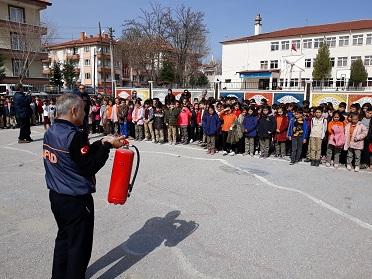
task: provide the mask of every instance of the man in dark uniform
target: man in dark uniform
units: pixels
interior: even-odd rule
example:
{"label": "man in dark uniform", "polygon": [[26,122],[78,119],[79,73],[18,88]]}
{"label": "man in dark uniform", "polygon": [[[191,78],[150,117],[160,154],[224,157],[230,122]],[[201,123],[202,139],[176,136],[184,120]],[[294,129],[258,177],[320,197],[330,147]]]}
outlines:
{"label": "man in dark uniform", "polygon": [[17,121],[20,126],[20,131],[18,139],[18,143],[28,143],[33,141],[30,136],[31,135],[30,124],[30,119],[32,115],[32,110],[30,105],[32,101],[32,98],[30,94],[26,94],[23,92],[23,88],[22,84],[16,84],[16,91],[13,98],[16,117]]}
{"label": "man in dark uniform", "polygon": [[49,195],[51,206],[58,228],[58,232],[55,242],[52,278],[85,278],[85,273],[90,259],[93,239],[94,215],[94,206],[92,194],[95,190],[95,175],[104,165],[109,156],[110,148],[120,148],[123,144],[123,137],[107,137],[90,144],[86,133],[82,132],[79,128],[83,123],[85,113],[83,100],[77,94],[65,94],[57,99],[56,107],[57,117],[54,123],[44,135],[43,154],[47,186],[50,190]]}
{"label": "man in dark uniform", "polygon": [[82,99],[84,103],[84,110],[85,114],[83,123],[82,127],[84,132],[88,134],[89,134],[88,127],[89,122],[88,117],[89,117],[90,105],[91,103],[90,98],[88,94],[85,90],[85,86],[82,84],[81,83],[78,87],[78,91],[77,95],[79,95]]}

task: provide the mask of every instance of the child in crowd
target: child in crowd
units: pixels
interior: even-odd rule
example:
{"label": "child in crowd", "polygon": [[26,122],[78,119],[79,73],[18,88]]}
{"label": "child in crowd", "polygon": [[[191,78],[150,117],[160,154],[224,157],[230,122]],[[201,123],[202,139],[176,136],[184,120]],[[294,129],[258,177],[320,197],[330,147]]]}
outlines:
{"label": "child in crowd", "polygon": [[231,130],[234,123],[237,118],[236,114],[232,113],[232,110],[230,105],[226,105],[224,109],[220,114],[219,116],[222,122],[222,128],[221,126],[222,135],[222,139],[223,155],[227,155],[227,154],[232,152],[230,144],[227,142],[228,132]]}
{"label": "child in crowd", "polygon": [[206,113],[203,117],[203,130],[206,135],[207,145],[207,150],[208,148],[207,154],[211,154],[211,155],[215,154],[216,150],[216,135],[217,135],[220,128],[220,120],[213,106],[208,107],[208,113]]}
{"label": "child in crowd", "polygon": [[56,117],[56,112],[55,99],[51,99],[50,104],[49,106],[50,110],[49,116],[50,124],[53,125]]}
{"label": "child in crowd", "polygon": [[177,126],[178,116],[180,112],[179,108],[176,108],[176,103],[172,103],[169,105],[169,109],[165,112],[165,123],[167,127],[168,137],[168,141],[170,145],[174,144],[174,146],[177,142]]}
{"label": "child in crowd", "polygon": [[334,157],[333,162],[335,168],[338,168],[339,164],[340,156],[342,149],[345,143],[345,135],[343,117],[339,111],[334,111],[332,121],[329,122],[328,127],[328,139],[327,154],[327,158],[326,167],[330,167],[332,163],[332,156]]}
{"label": "child in crowd", "polygon": [[107,105],[107,100],[105,99],[103,99],[102,104],[100,108],[100,124],[101,130],[102,130],[104,135],[108,135],[107,122],[107,109],[106,111]]}
{"label": "child in crowd", "polygon": [[[369,140],[368,136],[367,136],[364,141],[364,147],[361,156],[361,169],[365,169],[369,168],[370,164],[372,163],[370,160],[369,144]],[[361,123],[369,130],[370,125],[372,121],[371,122],[372,116],[372,107],[370,103],[367,103],[363,105],[362,110],[362,116]]]}
{"label": "child in crowd", "polygon": [[[178,126],[180,127],[181,137],[181,143],[184,144],[188,144],[188,128],[190,124],[191,112],[187,106],[185,102],[178,116]],[[185,98],[184,101],[186,101]]]}
{"label": "child in crowd", "polygon": [[162,109],[162,105],[159,103],[158,103],[155,110],[154,115],[154,122],[153,122],[155,137],[155,143],[158,143],[163,144],[164,142],[164,113]]}
{"label": "child in crowd", "polygon": [[259,139],[260,149],[261,153],[260,157],[263,158],[269,158],[270,144],[273,133],[275,130],[275,124],[274,117],[270,115],[270,107],[268,106],[264,106],[262,110],[261,116],[259,117],[257,127],[257,135]]}
{"label": "child in crowd", "polygon": [[114,130],[113,115],[113,102],[111,99],[108,101],[108,105],[106,107],[106,119],[107,117],[106,126],[106,133],[109,134],[114,134]]}
{"label": "child in crowd", "polygon": [[13,101],[9,98],[6,98],[5,101],[4,106],[4,110],[1,110],[1,112],[5,114],[5,124],[3,116],[1,116],[2,119],[4,124],[2,125],[9,129],[10,128],[16,129],[16,123],[15,110]]}
{"label": "child in crowd", "polygon": [[47,130],[50,126],[50,121],[49,117],[50,113],[49,102],[48,100],[44,100],[43,103],[42,107],[43,111],[43,121],[44,129]]}
{"label": "child in crowd", "polygon": [[277,112],[275,116],[275,133],[274,137],[275,145],[275,157],[285,158],[286,154],[286,150],[287,132],[289,123],[288,118],[285,113],[284,107],[280,105],[277,109]]}
{"label": "child in crowd", "polygon": [[100,105],[98,101],[92,101],[92,122],[93,120],[92,127],[92,133],[99,133],[100,131],[100,123],[101,119],[100,110],[101,109]]}
{"label": "child in crowd", "polygon": [[136,141],[140,141],[143,140],[144,128],[144,109],[141,104],[141,102],[140,100],[136,100],[134,109],[132,113],[132,122],[134,123],[135,131],[135,139]]}
{"label": "child in crowd", "polygon": [[302,149],[303,144],[306,143],[307,132],[307,125],[303,116],[303,109],[299,108],[294,112],[294,116],[291,120],[289,124],[288,133],[288,138],[291,142],[291,158],[290,165],[294,165],[296,163],[300,162],[301,159]]}
{"label": "child in crowd", "polygon": [[345,128],[345,141],[344,150],[348,150],[347,157],[347,169],[350,170],[352,169],[352,163],[354,159],[355,172],[359,172],[360,168],[361,153],[364,147],[364,140],[367,136],[368,132],[367,128],[359,121],[359,115],[356,113],[351,113],[351,123],[348,123]]}
{"label": "child in crowd", "polygon": [[245,142],[245,155],[251,155],[253,158],[255,151],[255,138],[257,135],[257,128],[258,118],[256,114],[256,111],[254,106],[250,106],[248,109],[247,114],[244,118],[243,124],[244,128]]}
{"label": "child in crowd", "polygon": [[129,135],[128,130],[128,124],[127,120],[128,112],[128,107],[125,102],[121,102],[120,105],[117,106],[117,114],[119,126],[120,135],[125,136],[123,137],[128,138]]}
{"label": "child in crowd", "polygon": [[146,141],[150,141],[155,142],[155,138],[153,125],[154,115],[154,111],[152,106],[152,102],[150,100],[146,100],[144,103],[144,123],[145,139]]}
{"label": "child in crowd", "polygon": [[311,166],[314,166],[319,167],[320,164],[321,154],[322,141],[326,134],[327,130],[327,120],[323,117],[322,116],[322,108],[318,106],[315,110],[313,118],[310,121],[310,137],[309,144],[310,154]]}

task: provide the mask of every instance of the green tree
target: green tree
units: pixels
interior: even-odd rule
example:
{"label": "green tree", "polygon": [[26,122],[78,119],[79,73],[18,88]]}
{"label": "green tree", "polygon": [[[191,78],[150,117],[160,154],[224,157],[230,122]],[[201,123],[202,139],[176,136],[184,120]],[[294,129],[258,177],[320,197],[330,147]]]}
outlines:
{"label": "green tree", "polygon": [[52,72],[50,78],[50,84],[57,87],[58,89],[58,93],[60,93],[60,90],[64,83],[63,80],[63,75],[60,62],[54,62]]}
{"label": "green tree", "polygon": [[162,83],[171,84],[175,82],[175,70],[174,65],[170,62],[165,62],[164,61],[163,66],[160,72],[160,80]]}
{"label": "green tree", "polygon": [[0,54],[0,81],[2,81],[5,77],[5,73],[4,60],[2,56]]}
{"label": "green tree", "polygon": [[75,67],[75,63],[69,60],[68,60],[64,63],[63,68],[63,70],[62,70],[64,81],[66,85],[71,90],[74,83],[74,80],[78,77],[78,73],[76,71]]}
{"label": "green tree", "polygon": [[353,62],[351,66],[350,81],[350,82],[354,83],[358,87],[360,83],[364,82],[367,80],[368,76],[368,74],[363,63],[363,61],[359,58]]}
{"label": "green tree", "polygon": [[193,87],[206,87],[204,86],[208,85],[209,81],[206,75],[202,73],[198,73],[196,74],[191,76],[189,80],[189,84]]}
{"label": "green tree", "polygon": [[331,63],[330,56],[329,46],[325,43],[323,43],[319,49],[316,58],[314,65],[314,69],[312,75],[314,80],[322,81],[322,85],[323,84],[325,79],[329,77],[332,67]]}
{"label": "green tree", "polygon": [[201,74],[198,78],[198,85],[202,87],[207,86],[209,83],[209,81],[206,75],[205,74]]}

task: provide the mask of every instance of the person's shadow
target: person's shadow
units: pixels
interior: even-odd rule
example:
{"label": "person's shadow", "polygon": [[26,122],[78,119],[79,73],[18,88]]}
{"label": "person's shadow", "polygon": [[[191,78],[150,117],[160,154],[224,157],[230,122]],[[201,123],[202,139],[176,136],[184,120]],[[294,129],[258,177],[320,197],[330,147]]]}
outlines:
{"label": "person's shadow", "polygon": [[171,247],[175,246],[191,234],[198,228],[198,224],[193,221],[188,221],[176,219],[180,214],[180,211],[176,210],[168,213],[165,217],[155,217],[148,220],[143,227],[134,233],[124,242],[110,251],[102,257],[89,266],[86,273],[86,278],[90,278],[95,274],[106,267],[117,261],[115,264],[102,274],[99,278],[115,278],[127,270],[158,247],[164,242],[164,246]]}

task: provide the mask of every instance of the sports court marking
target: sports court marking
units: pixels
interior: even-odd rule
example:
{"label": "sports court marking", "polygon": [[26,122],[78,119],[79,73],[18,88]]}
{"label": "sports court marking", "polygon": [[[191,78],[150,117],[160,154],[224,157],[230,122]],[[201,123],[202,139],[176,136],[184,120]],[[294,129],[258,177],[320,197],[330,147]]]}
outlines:
{"label": "sports court marking", "polygon": [[270,187],[280,190],[289,192],[293,192],[301,195],[320,206],[327,209],[336,214],[368,230],[372,231],[372,225],[368,223],[363,221],[358,218],[347,213],[331,205],[320,199],[318,199],[307,193],[303,191],[293,188],[281,186],[274,183],[261,176],[249,171],[243,169],[239,167],[235,166],[223,159],[213,159],[181,155],[173,153],[163,152],[145,151],[141,151],[141,153],[146,153],[164,155],[168,156],[179,157],[196,160],[213,161],[219,162],[225,165],[235,169],[241,172],[244,172],[254,177],[263,183]]}

